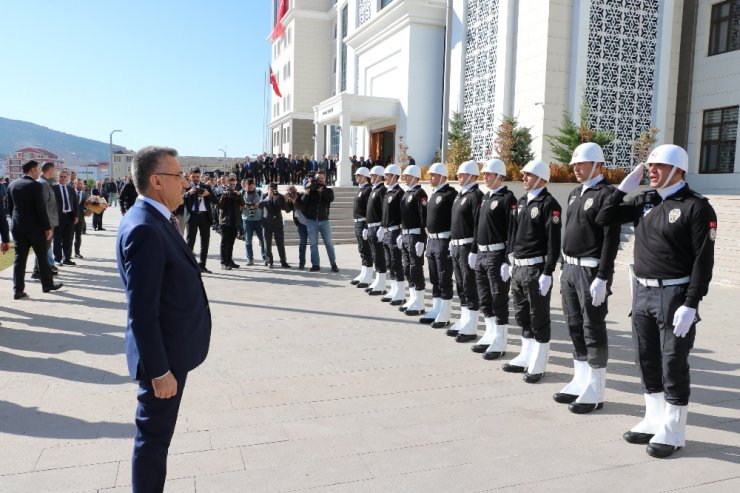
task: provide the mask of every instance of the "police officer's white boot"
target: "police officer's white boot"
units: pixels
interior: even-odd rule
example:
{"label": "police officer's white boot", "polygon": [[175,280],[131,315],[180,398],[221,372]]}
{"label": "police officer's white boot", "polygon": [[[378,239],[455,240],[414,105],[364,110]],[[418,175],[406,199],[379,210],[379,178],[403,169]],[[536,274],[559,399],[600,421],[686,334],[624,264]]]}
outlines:
{"label": "police officer's white boot", "polygon": [[367,267],[363,265],[361,268],[360,273],[354,278],[350,281],[352,285],[358,285],[360,281],[365,273]]}
{"label": "police officer's white boot", "polygon": [[647,453],[653,457],[660,458],[668,457],[685,445],[685,431],[688,406],[678,406],[670,403],[666,403],[662,424],[658,431],[651,439],[646,449]]}
{"label": "police officer's white boot", "polygon": [[582,361],[573,359],[574,371],[572,379],[560,392],[553,394],[553,399],[559,403],[569,404],[575,401],[584,390],[588,384],[588,378],[589,366],[587,361]]}
{"label": "police officer's white boot", "polygon": [[468,315],[464,325],[460,329],[458,334],[456,337],[456,342],[460,343],[464,343],[476,340],[477,338],[477,330],[479,315],[479,310],[468,310]]}
{"label": "police officer's white boot", "polygon": [[397,281],[393,280],[390,281],[391,287],[391,288],[389,292],[384,295],[381,299],[382,302],[390,302],[393,298],[397,289]]}
{"label": "police officer's white boot", "polygon": [[411,289],[412,296],[414,301],[410,304],[405,312],[409,316],[413,316],[418,315],[424,313],[425,309],[425,302],[424,298],[425,292],[422,288],[422,290]]}
{"label": "police officer's white boot", "polygon": [[569,405],[569,410],[574,413],[579,414],[585,414],[603,408],[604,397],[606,382],[606,368],[595,368],[589,367],[587,379],[587,384],[583,391],[574,402]]}
{"label": "police officer's white boot", "polygon": [[505,363],[502,367],[503,371],[514,373],[523,373],[526,371],[535,341],[533,338],[524,338],[522,335],[521,340],[521,349],[520,354],[513,359],[509,363]]}
{"label": "police officer's white boot", "polygon": [[369,295],[373,296],[377,296],[385,294],[386,273],[377,273],[375,280],[370,287]]}
{"label": "police officer's white boot", "polygon": [[432,303],[432,309],[428,312],[427,312],[425,316],[420,318],[419,321],[420,323],[429,324],[433,323],[437,317],[439,313],[442,303],[442,298],[433,298]]}
{"label": "police officer's white boot", "polygon": [[451,310],[451,306],[452,300],[448,300],[440,299],[440,305],[439,312],[436,317],[432,324],[432,328],[442,328],[447,326],[450,322]]}
{"label": "police officer's white boot", "polygon": [[399,311],[404,312],[408,311],[408,307],[414,303],[416,298],[416,292],[412,287],[409,291],[410,296],[408,300],[399,307]]}
{"label": "police officer's white boot", "polygon": [[492,342],[483,355],[483,358],[487,360],[495,360],[505,355],[508,341],[508,325],[506,324],[500,325],[496,323],[494,338]]}
{"label": "police officer's white boot", "polygon": [[405,293],[406,289],[405,285],[405,281],[396,281],[396,289],[389,303],[393,306],[398,306],[402,305],[405,301]]}
{"label": "police officer's white boot", "polygon": [[647,444],[661,428],[663,424],[666,403],[664,399],[664,393],[660,392],[661,393],[644,394],[646,406],[645,415],[642,421],[635,426],[629,431],[624,433],[623,437],[627,442],[635,444]]}
{"label": "police officer's white boot", "polygon": [[371,267],[363,266],[364,271],[362,272],[362,276],[359,280],[359,282],[357,285],[358,288],[367,288],[372,283],[373,279],[373,270]]}
{"label": "police officer's white boot", "polygon": [[472,351],[478,353],[484,353],[494,340],[496,329],[496,323],[494,317],[484,317],[485,331],[483,335],[471,348]]}
{"label": "police officer's white boot", "polygon": [[523,380],[527,383],[536,383],[540,381],[544,375],[549,355],[549,350],[550,342],[542,343],[534,341],[526,373],[523,377]]}
{"label": "police officer's white boot", "polygon": [[461,313],[460,318],[451,328],[446,331],[446,335],[453,337],[457,336],[461,328],[466,322],[468,315],[469,311],[466,306],[460,306]]}

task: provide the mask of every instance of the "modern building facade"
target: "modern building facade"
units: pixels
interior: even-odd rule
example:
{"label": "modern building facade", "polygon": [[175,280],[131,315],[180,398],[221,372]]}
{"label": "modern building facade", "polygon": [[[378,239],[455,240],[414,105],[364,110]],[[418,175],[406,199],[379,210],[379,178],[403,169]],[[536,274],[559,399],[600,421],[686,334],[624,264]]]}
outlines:
{"label": "modern building facade", "polygon": [[12,180],[23,176],[22,164],[30,160],[35,160],[42,164],[49,162],[54,163],[55,167],[60,168],[64,166],[64,160],[59,158],[57,155],[43,149],[31,147],[26,147],[16,151],[11,155],[4,158],[4,169],[3,176],[7,176]]}

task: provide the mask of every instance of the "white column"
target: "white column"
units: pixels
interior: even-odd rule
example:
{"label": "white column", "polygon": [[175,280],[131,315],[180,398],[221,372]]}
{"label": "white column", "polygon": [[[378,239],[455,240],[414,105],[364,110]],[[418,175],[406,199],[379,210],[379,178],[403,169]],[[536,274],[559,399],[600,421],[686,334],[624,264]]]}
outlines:
{"label": "white column", "polygon": [[341,187],[348,186],[346,187],[352,186],[351,166],[351,162],[349,158],[349,150],[351,134],[350,130],[351,128],[349,115],[343,112],[340,116],[340,146],[339,159],[337,173],[337,186]]}
{"label": "white column", "polygon": [[585,91],[588,50],[588,42],[590,26],[590,18],[591,0],[578,0],[574,2],[573,27],[573,33],[571,53],[571,76],[569,82],[569,93],[568,110],[577,122]]}
{"label": "white column", "polygon": [[324,147],[325,139],[324,134],[325,130],[325,126],[316,122],[314,125],[314,155],[315,159],[319,160],[327,152],[324,152]]}

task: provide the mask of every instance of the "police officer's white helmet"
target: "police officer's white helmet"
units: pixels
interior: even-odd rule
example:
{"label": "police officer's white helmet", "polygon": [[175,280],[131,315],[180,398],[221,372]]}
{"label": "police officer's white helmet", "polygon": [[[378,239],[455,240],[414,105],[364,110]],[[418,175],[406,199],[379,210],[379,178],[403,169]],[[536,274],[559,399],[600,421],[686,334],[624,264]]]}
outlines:
{"label": "police officer's white helmet", "polygon": [[665,144],[657,147],[651,152],[646,161],[646,163],[666,164],[671,165],[688,173],[688,154],[684,149],[679,146],[671,144]]}
{"label": "police officer's white helmet", "polygon": [[602,148],[597,144],[592,142],[588,142],[579,145],[574,151],[570,162],[571,166],[573,164],[585,162],[604,163],[605,160]]}
{"label": "police officer's white helmet", "polygon": [[471,160],[465,162],[460,165],[457,171],[458,175],[464,173],[475,176],[478,176],[480,172],[478,165],[476,161]]}
{"label": "police officer's white helmet", "polygon": [[501,176],[506,176],[506,168],[505,164],[502,160],[496,159],[488,160],[485,165],[481,171],[483,173],[494,173]]}
{"label": "police officer's white helmet", "polygon": [[362,166],[364,167],[359,167],[355,172],[356,177],[357,175],[365,177],[369,177],[370,175],[370,170],[366,167]]}
{"label": "police officer's white helmet", "polygon": [[401,174],[401,169],[399,165],[395,164],[390,164],[384,169],[384,174],[390,174],[400,176]]}
{"label": "police officer's white helmet", "polygon": [[446,165],[442,163],[434,163],[429,167],[428,174],[438,174],[445,177],[448,177],[448,170]]}
{"label": "police officer's white helmet", "polygon": [[416,165],[409,165],[404,169],[403,174],[403,175],[407,175],[415,177],[420,179],[421,177],[421,169]]}
{"label": "police officer's white helmet", "polygon": [[384,168],[381,166],[375,166],[370,170],[369,174],[372,175],[376,175],[383,176],[384,174]]}
{"label": "police officer's white helmet", "polygon": [[541,160],[533,160],[528,163],[520,170],[524,173],[525,172],[532,174],[540,178],[545,181],[549,181],[550,177],[550,168],[548,164]]}

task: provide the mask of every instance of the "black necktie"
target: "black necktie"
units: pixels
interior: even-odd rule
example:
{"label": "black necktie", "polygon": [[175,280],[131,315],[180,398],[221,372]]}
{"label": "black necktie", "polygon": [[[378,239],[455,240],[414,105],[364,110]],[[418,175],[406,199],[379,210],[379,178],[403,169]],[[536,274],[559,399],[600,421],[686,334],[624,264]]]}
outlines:
{"label": "black necktie", "polygon": [[66,186],[60,184],[60,190],[62,195],[63,201],[63,213],[65,213],[69,210],[67,193]]}

